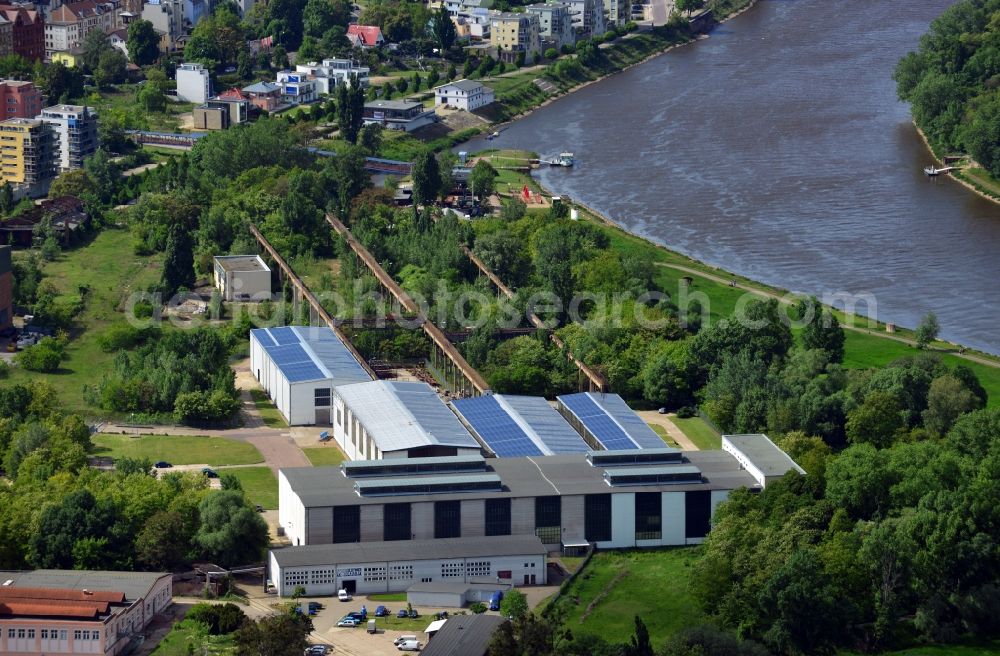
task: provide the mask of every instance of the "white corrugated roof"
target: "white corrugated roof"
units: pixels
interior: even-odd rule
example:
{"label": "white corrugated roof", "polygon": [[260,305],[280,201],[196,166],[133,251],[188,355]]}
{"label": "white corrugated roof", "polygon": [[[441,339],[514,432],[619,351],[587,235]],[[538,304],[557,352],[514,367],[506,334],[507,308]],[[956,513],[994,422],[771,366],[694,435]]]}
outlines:
{"label": "white corrugated roof", "polygon": [[335,390],[375,442],[380,452],[395,451],[435,445],[471,448],[479,448],[478,443],[428,384],[421,382],[395,381],[374,381],[363,383],[337,386]]}

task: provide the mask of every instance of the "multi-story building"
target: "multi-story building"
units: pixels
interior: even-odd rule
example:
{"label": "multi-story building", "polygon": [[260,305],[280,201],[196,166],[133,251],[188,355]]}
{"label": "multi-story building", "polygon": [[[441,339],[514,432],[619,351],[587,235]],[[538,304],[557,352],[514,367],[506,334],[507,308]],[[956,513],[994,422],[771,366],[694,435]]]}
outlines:
{"label": "multi-story building", "polygon": [[63,172],[83,168],[84,160],[98,149],[98,116],[93,108],[75,105],[57,105],[43,109],[38,119],[51,125],[58,136],[59,166]]}
{"label": "multi-story building", "polygon": [[610,29],[616,26],[624,26],[631,18],[632,0],[603,0],[603,6],[606,17],[607,27]]}
{"label": "multi-story building", "polygon": [[184,34],[184,11],[183,0],[148,0],[142,9],[141,18],[152,23],[155,31],[161,36],[160,49],[164,52],[174,52],[178,46],[178,41]]}
{"label": "multi-story building", "polygon": [[[128,58],[129,56],[127,42],[127,28],[120,28],[108,33],[108,41],[110,45],[120,51]],[[123,12],[122,17],[123,19],[128,18],[125,16],[126,12]]]}
{"label": "multi-story building", "polygon": [[572,6],[572,21],[579,37],[588,38],[597,35],[603,35],[607,30],[603,2],[599,0],[561,0]]}
{"label": "multi-story building", "polygon": [[13,316],[13,285],[11,253],[11,247],[6,244],[0,247],[0,331],[11,327]]}
{"label": "multi-story building", "polygon": [[227,129],[232,126],[247,122],[250,118],[252,105],[249,98],[244,96],[237,88],[209,99],[206,103],[193,109],[194,125],[195,130],[218,130]]}
{"label": "multi-story building", "polygon": [[33,118],[41,112],[42,95],[32,82],[9,80],[2,80],[0,84],[0,120],[11,118]]}
{"label": "multi-story building", "polygon": [[463,79],[439,86],[434,89],[436,106],[444,105],[470,111],[492,104],[495,98],[494,90],[477,81]]}
{"label": "multi-story building", "polygon": [[365,124],[378,124],[387,129],[401,130],[410,132],[438,121],[437,116],[433,109],[427,111],[421,102],[410,101],[377,100],[365,103],[363,113],[363,120]]}
{"label": "multi-story building", "polygon": [[5,18],[3,15],[0,15],[0,56],[8,55],[13,53],[13,23]]}
{"label": "multi-story building", "polygon": [[0,15],[11,23],[12,39],[12,52],[34,62],[43,59],[45,55],[45,38],[44,19],[38,11],[19,6],[7,5],[0,5]]}
{"label": "multi-story building", "polygon": [[86,35],[92,31],[97,30],[106,33],[120,27],[120,2],[97,2],[93,0],[79,0],[79,1],[62,5],[52,11],[50,18],[44,25],[45,55],[50,59],[55,52],[72,52],[81,48]]}
{"label": "multi-story building", "polygon": [[37,570],[26,572],[0,572],[0,606],[4,611],[0,616],[0,653],[11,656],[54,654],[97,654],[115,656],[134,648],[153,617],[172,603],[172,575],[163,573],[81,571],[63,570]]}
{"label": "multi-story building", "polygon": [[330,94],[339,84],[346,84],[350,85],[352,77],[356,79],[361,86],[367,88],[369,83],[370,68],[358,65],[355,61],[348,59],[324,59],[321,64],[310,62],[296,66],[296,72],[306,74],[313,78],[316,84],[316,90],[318,94]]}
{"label": "multi-story building", "polygon": [[539,18],[537,14],[519,13],[500,13],[492,16],[490,40],[492,46],[496,48],[501,59],[508,61],[514,61],[519,53],[523,53],[529,60],[540,51]]}
{"label": "multi-story building", "polygon": [[558,49],[565,45],[573,45],[576,41],[576,33],[573,23],[573,9],[571,5],[561,2],[531,4],[525,7],[526,13],[538,15],[539,21],[540,36],[547,46]]}
{"label": "multi-story building", "polygon": [[0,180],[18,186],[19,196],[31,195],[39,191],[47,191],[47,185],[57,173],[59,147],[58,140],[52,126],[40,120],[23,118],[16,118],[0,121]]}
{"label": "multi-story building", "polygon": [[276,80],[277,84],[281,86],[282,99],[285,104],[294,105],[308,104],[316,101],[318,97],[316,80],[310,79],[310,75],[295,71],[284,70],[277,73]]}
{"label": "multi-story building", "polygon": [[210,72],[203,65],[196,63],[183,63],[176,70],[176,96],[184,101],[201,104],[205,103],[211,95],[211,87]]}
{"label": "multi-story building", "polygon": [[261,81],[243,88],[242,92],[248,96],[252,104],[263,112],[273,112],[283,106],[282,88],[278,85],[270,82]]}

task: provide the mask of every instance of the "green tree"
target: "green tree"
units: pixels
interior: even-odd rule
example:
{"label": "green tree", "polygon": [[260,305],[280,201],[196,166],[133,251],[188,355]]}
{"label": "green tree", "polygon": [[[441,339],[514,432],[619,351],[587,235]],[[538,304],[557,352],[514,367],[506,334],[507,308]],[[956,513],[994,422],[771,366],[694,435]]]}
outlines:
{"label": "green tree", "polygon": [[138,66],[147,66],[155,62],[159,56],[159,37],[150,21],[140,19],[132,22],[128,26],[126,46],[132,63]]}
{"label": "green tree", "polygon": [[154,84],[148,84],[143,86],[137,94],[136,98],[140,105],[148,112],[164,112],[166,109],[166,97],[163,92]]}
{"label": "green tree", "polygon": [[622,647],[621,656],[654,656],[654,652],[647,627],[637,614],[634,618],[634,623],[635,629],[630,641]]}
{"label": "green tree", "polygon": [[830,362],[838,363],[843,362],[845,334],[836,317],[822,306],[815,297],[801,300],[797,305],[797,311],[800,321],[805,321],[801,334],[803,346],[807,349],[820,349],[828,354]]}
{"label": "green tree", "polygon": [[419,205],[430,206],[437,197],[441,186],[441,178],[437,160],[433,152],[429,150],[422,150],[415,159],[412,166],[413,192],[413,204],[415,216]]}
{"label": "green tree", "polygon": [[689,15],[693,12],[703,8],[706,4],[706,0],[676,0],[675,7],[677,11],[683,12]]}
{"label": "green tree", "polygon": [[470,174],[470,182],[474,195],[481,201],[492,194],[495,190],[495,180],[498,174],[496,170],[484,159],[480,159],[473,168]]}
{"label": "green tree", "polygon": [[233,635],[238,652],[242,656],[300,656],[308,645],[307,637],[312,630],[312,623],[308,616],[294,613],[283,613],[245,622],[243,626]]}
{"label": "green tree", "polygon": [[186,229],[177,223],[171,226],[167,240],[161,282],[164,293],[167,297],[172,296],[182,287],[190,288],[195,281],[193,262],[194,264],[193,248],[190,237]]}
{"label": "green tree", "polygon": [[289,61],[287,52],[283,46],[279,44],[280,45],[275,46],[271,54],[271,59],[272,67],[281,70],[289,68]]}
{"label": "green tree", "polygon": [[206,496],[201,502],[198,509],[201,521],[201,525],[194,537],[194,542],[210,560],[223,566],[229,566],[254,562],[258,561],[268,543],[268,527],[257,513],[247,504],[241,492],[233,491],[220,491]]}
{"label": "green tree", "polygon": [[445,5],[442,5],[434,17],[433,22],[433,30],[434,38],[442,52],[449,51],[454,44],[457,37],[455,26]]}
{"label": "green tree", "polygon": [[0,188],[0,210],[4,215],[8,215],[13,210],[14,204],[14,198],[12,186],[9,181],[4,181],[3,185]]}
{"label": "green tree", "polygon": [[90,71],[96,73],[102,55],[107,52],[113,49],[102,29],[91,29],[85,36],[81,47],[83,64]]}
{"label": "green tree", "polygon": [[372,123],[364,126],[361,130],[360,137],[360,145],[365,152],[373,156],[377,155],[382,143],[382,126],[376,123]]}
{"label": "green tree", "polygon": [[927,408],[922,414],[924,425],[928,431],[937,436],[944,436],[960,416],[964,414],[981,408],[982,400],[973,393],[960,381],[952,375],[945,375],[934,379],[929,389],[927,399]]}
{"label": "green tree", "polygon": [[529,612],[526,596],[521,592],[514,588],[506,593],[500,604],[500,614],[504,617],[517,621],[523,619]]}
{"label": "green tree", "polygon": [[174,571],[186,563],[191,549],[191,540],[193,535],[190,524],[177,511],[161,511],[150,516],[145,522],[135,541],[135,555],[140,563],[151,570]]}
{"label": "green tree", "polygon": [[902,414],[903,409],[896,396],[886,391],[874,391],[866,397],[862,404],[849,413],[845,427],[848,441],[853,444],[862,443],[870,443],[879,448],[890,447],[897,435],[907,427]]}
{"label": "green tree", "polygon": [[237,58],[237,73],[240,78],[245,81],[248,81],[252,79],[254,75],[254,64],[255,64],[253,56],[247,48],[241,49]]}
{"label": "green tree", "polygon": [[99,88],[105,89],[111,86],[125,81],[126,69],[127,62],[125,57],[120,51],[109,46],[109,49],[102,52],[96,69],[94,75],[95,82]]}
{"label": "green tree", "polygon": [[940,328],[935,312],[928,312],[921,321],[916,331],[916,340],[918,348],[925,348],[937,339]]}
{"label": "green tree", "polygon": [[127,537],[117,508],[108,500],[97,500],[89,490],[80,489],[71,492],[59,502],[47,505],[40,513],[38,521],[39,531],[29,545],[29,559],[34,567],[41,568],[74,569],[116,569],[125,567],[128,559],[124,552],[127,547]]}

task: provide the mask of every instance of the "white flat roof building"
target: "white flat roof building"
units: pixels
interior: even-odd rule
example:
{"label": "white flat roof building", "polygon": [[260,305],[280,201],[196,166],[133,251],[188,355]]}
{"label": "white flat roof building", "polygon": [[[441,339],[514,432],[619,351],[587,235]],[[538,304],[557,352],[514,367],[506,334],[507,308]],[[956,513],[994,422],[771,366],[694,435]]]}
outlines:
{"label": "white flat roof building", "polygon": [[493,104],[495,97],[493,89],[485,86],[480,82],[472,80],[463,79],[457,81],[444,84],[434,88],[435,96],[435,106],[451,106],[467,111],[473,111],[479,108]]}
{"label": "white flat roof building", "polygon": [[350,459],[369,459],[480,454],[480,445],[427,383],[419,382],[381,380],[358,384],[337,386],[334,391],[334,437]]}
{"label": "white flat roof building", "polygon": [[215,284],[225,301],[244,300],[269,300],[271,296],[271,271],[259,255],[239,255],[235,256],[214,256],[214,278]]}
{"label": "white flat roof building", "polygon": [[177,69],[175,74],[177,86],[176,94],[182,101],[203,104],[212,96],[211,89],[210,73],[203,65],[196,63],[182,63]]}
{"label": "white flat roof building", "polygon": [[758,483],[763,489],[767,483],[781,478],[789,471],[795,470],[801,474],[806,473],[793,459],[770,440],[765,434],[743,434],[739,435],[722,435],[722,449],[734,456],[740,464]]}
{"label": "white flat roof building", "polygon": [[250,330],[251,371],[290,425],[330,425],[333,388],[337,385],[373,380],[370,373],[347,345],[328,327],[287,326]]}

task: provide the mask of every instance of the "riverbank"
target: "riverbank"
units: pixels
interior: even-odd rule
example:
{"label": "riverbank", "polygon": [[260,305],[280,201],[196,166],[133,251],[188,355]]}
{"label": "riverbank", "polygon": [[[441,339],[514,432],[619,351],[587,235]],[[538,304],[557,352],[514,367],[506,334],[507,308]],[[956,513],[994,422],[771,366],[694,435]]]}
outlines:
{"label": "riverbank", "polygon": [[[981,183],[977,181],[962,169],[950,172],[950,175],[957,183],[981,197],[996,204],[1000,204],[1000,193],[992,192]],[[916,121],[914,119],[913,124],[919,136],[934,160],[935,165],[940,166],[945,166],[944,162],[939,156]]]}

